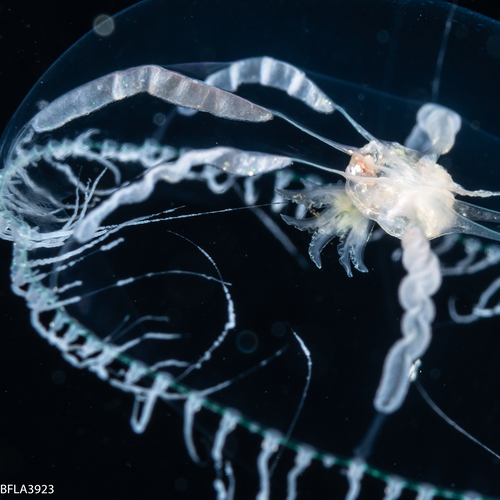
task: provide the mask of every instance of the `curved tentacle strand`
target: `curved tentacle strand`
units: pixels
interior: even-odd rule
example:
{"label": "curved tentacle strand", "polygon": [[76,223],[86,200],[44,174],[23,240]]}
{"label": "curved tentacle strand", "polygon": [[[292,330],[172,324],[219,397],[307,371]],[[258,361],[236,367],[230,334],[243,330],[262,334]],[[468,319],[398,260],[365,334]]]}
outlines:
{"label": "curved tentacle strand", "polygon": [[74,235],[81,243],[91,239],[104,219],[122,205],[138,203],[148,198],[159,181],[163,181],[171,183],[176,183],[186,178],[190,172],[192,167],[198,165],[212,165],[225,172],[235,175],[257,175],[261,173],[281,169],[290,164],[292,160],[286,157],[255,153],[243,151],[232,148],[219,147],[206,150],[194,150],[186,153],[173,162],[148,170],[140,180],[116,191],[95,209],[76,227]]}
{"label": "curved tentacle strand", "polygon": [[148,65],[111,73],[81,86],[63,95],[48,105],[31,120],[31,126],[38,133],[59,128],[75,119],[92,113],[110,104],[140,93],[146,92],[152,96],[176,105],[210,113],[220,117],[233,120],[259,122],[272,119],[272,115],[268,110],[235,95],[202,82],[158,66]]}
{"label": "curved tentacle strand", "polygon": [[432,334],[431,325],[435,315],[435,308],[431,297],[440,287],[442,280],[438,258],[431,249],[428,241],[422,229],[418,226],[414,226],[404,233],[402,240],[403,255],[402,259],[404,267],[408,273],[401,282],[398,293],[400,305],[405,310],[401,323],[403,338],[397,341],[391,349],[385,359],[382,376],[374,401],[374,405],[377,411],[384,413],[392,413],[399,409],[403,403],[407,394],[411,380],[410,373],[413,363],[425,353],[430,343]]}
{"label": "curved tentacle strand", "polygon": [[459,115],[451,110],[442,106],[433,103],[429,103],[422,106],[417,113],[417,123],[406,140],[404,145],[409,148],[419,151],[432,158],[436,161],[440,155],[444,154],[450,151],[454,144],[456,135],[459,131],[461,127],[461,119]]}
{"label": "curved tentacle strand", "polygon": [[206,83],[234,93],[242,83],[255,83],[285,91],[291,96],[302,101],[316,111],[324,113],[332,113],[336,107],[329,97],[325,94],[308,78],[304,72],[289,64],[269,57],[253,57],[232,63],[225,69],[215,72],[206,79]]}

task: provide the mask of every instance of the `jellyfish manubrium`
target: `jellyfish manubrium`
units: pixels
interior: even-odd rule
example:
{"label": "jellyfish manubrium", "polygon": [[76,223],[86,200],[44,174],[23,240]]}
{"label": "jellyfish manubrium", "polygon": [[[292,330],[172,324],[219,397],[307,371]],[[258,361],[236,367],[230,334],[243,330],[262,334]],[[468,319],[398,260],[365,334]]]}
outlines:
{"label": "jellyfish manubrium", "polygon": [[[439,164],[460,144],[461,117],[448,107],[431,103],[414,105],[403,134],[407,143],[379,139],[363,127],[363,115],[354,120],[315,76],[272,57],[252,57],[225,64],[133,65],[94,77],[39,105],[39,111],[6,132],[3,140],[0,207],[2,237],[15,243],[11,273],[13,291],[27,300],[33,325],[74,367],[87,369],[135,399],[130,421],[136,434],[148,431],[162,401],[183,410],[174,434],[182,432],[188,453],[195,462],[213,462],[217,498],[300,496],[309,490],[307,474],[339,477],[331,488],[332,496],[352,499],[377,489],[378,498],[400,498],[409,489],[419,498],[446,497],[477,498],[477,494],[454,492],[455,487],[429,474],[423,480],[386,462],[372,467],[371,460],[382,443],[375,444],[371,454],[352,450],[362,439],[374,413],[391,414],[386,427],[406,408],[414,365],[432,345],[431,332],[443,275],[467,275],[497,263],[494,244],[477,247],[477,240],[452,236],[461,234],[499,241],[494,226],[500,219],[499,213],[459,200],[457,196],[491,197],[499,194],[453,181],[454,171]],[[383,282],[369,288],[357,271],[375,273],[384,261],[368,261],[380,241],[365,247],[373,232],[377,240],[401,240],[402,250],[382,248],[388,261],[393,252],[392,296]],[[496,289],[493,283],[470,314],[460,314],[458,299],[450,310],[455,321],[471,322],[496,312],[489,306]],[[240,481],[242,457],[255,468],[254,485],[247,491]],[[358,407],[346,409],[344,392],[328,392],[339,387],[357,394]],[[363,420],[364,431],[339,430],[342,420]],[[238,450],[242,429],[254,434],[257,444]],[[351,450],[335,444],[337,434],[352,432]],[[372,343],[373,357],[359,360],[359,342]],[[324,425],[332,430],[332,444],[314,430]],[[352,345],[341,352],[335,338],[350,336]],[[337,238],[341,266],[334,262],[331,241]],[[290,226],[312,233],[310,243]],[[383,338],[377,334],[392,325],[394,335]],[[316,399],[332,398],[332,405],[316,406]],[[313,266],[301,253],[308,244]],[[329,134],[315,132],[321,122]]]}

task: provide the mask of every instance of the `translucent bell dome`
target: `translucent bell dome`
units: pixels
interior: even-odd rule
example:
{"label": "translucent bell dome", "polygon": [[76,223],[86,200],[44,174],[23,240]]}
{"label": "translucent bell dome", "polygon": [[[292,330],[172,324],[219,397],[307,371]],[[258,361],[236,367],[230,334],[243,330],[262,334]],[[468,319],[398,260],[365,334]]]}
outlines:
{"label": "translucent bell dome", "polygon": [[[31,452],[15,432],[3,454],[10,483],[60,484],[59,491],[90,493],[102,482],[108,497],[236,498],[483,498],[500,496],[500,460],[484,447],[500,453],[498,413],[498,306],[500,178],[496,162],[500,143],[498,80],[500,69],[500,23],[467,10],[438,0],[335,0],[329,3],[268,1],[257,9],[248,3],[146,0],[100,22],[68,50],[40,78],[6,126],[0,142],[0,238],[12,243],[11,289],[27,303],[21,312],[9,289],[4,292],[9,343],[19,342],[5,372],[15,378],[30,421],[37,420],[28,393],[52,408],[53,420],[29,427],[35,443],[55,443],[45,452]],[[418,250],[408,250],[415,227],[421,231]],[[19,427],[7,409],[5,429]],[[35,358],[52,382],[40,381]],[[419,176],[388,174],[406,168]],[[403,187],[408,205],[399,211]],[[382,185],[383,198],[372,195]]]}

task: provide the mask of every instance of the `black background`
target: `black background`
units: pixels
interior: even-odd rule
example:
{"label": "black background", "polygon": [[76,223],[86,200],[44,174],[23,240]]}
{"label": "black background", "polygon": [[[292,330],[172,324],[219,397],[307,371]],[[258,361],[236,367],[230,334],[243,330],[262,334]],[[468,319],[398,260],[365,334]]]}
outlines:
{"label": "black background", "polygon": [[[195,466],[187,456],[181,438],[180,417],[167,415],[163,424],[156,423],[154,430],[138,437],[131,431],[129,422],[132,400],[86,372],[75,370],[63,361],[58,351],[50,346],[33,331],[24,301],[14,296],[9,287],[9,267],[11,256],[11,244],[0,241],[0,329],[1,333],[0,356],[0,483],[53,483],[59,498],[215,498],[211,487],[212,469]],[[106,0],[78,2],[16,0],[0,2],[0,129],[4,128],[24,97],[40,77],[60,55],[90,29],[96,16],[103,13],[111,15],[137,2],[122,0]],[[463,1],[457,4],[495,18],[500,18],[500,6],[495,2]],[[500,491],[490,493],[500,495]]]}

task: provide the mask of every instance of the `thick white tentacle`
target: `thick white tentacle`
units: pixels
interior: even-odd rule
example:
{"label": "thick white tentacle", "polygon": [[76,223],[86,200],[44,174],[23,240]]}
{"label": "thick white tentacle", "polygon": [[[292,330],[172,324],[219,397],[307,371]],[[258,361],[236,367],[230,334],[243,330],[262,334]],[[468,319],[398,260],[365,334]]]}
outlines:
{"label": "thick white tentacle", "polygon": [[395,343],[389,352],[385,360],[382,377],[374,401],[374,405],[377,411],[384,413],[392,413],[399,409],[403,403],[407,394],[411,380],[410,371],[413,363],[423,355],[427,349],[431,340],[432,331],[431,324],[435,316],[435,307],[431,297],[439,289],[442,279],[438,258],[431,249],[428,241],[422,229],[418,226],[413,226],[404,233],[402,240],[403,255],[402,259],[404,268],[409,272],[403,279],[399,287],[399,301],[404,311],[401,324],[402,338]]}

